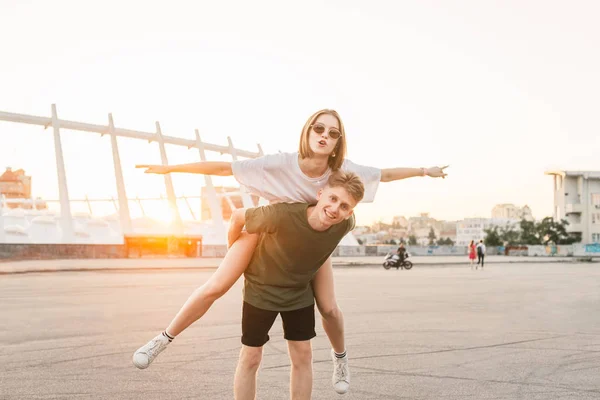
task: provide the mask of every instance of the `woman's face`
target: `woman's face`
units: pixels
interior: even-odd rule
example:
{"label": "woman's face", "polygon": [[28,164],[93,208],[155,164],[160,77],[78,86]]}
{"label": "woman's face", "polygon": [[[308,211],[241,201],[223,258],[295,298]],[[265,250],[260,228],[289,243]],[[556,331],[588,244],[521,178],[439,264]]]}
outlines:
{"label": "woman's face", "polygon": [[[311,151],[317,156],[328,156],[333,152],[336,147],[337,143],[340,139],[339,138],[333,139],[330,135],[331,128],[339,132],[340,128],[337,118],[330,114],[320,114],[314,122],[309,132],[309,143]],[[323,133],[317,133],[315,129],[316,124],[324,127]]]}

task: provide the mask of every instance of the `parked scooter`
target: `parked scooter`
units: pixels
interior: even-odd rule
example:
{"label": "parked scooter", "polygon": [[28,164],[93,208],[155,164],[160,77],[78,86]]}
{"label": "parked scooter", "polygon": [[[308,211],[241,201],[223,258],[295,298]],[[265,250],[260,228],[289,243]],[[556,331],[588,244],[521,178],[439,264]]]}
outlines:
{"label": "parked scooter", "polygon": [[397,269],[403,268],[402,269],[410,270],[413,266],[412,262],[407,260],[410,256],[408,252],[406,252],[403,260],[400,264],[400,257],[395,253],[388,253],[385,258],[383,266],[386,270],[394,267]]}

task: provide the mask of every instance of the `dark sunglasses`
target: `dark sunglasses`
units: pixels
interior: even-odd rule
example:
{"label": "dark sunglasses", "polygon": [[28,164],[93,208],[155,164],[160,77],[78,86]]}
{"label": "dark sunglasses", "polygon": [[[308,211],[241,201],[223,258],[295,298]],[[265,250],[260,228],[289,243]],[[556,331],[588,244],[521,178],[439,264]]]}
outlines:
{"label": "dark sunglasses", "polygon": [[[338,139],[341,135],[341,131],[336,128],[330,128],[328,132],[329,137],[333,139]],[[320,134],[324,133],[326,129],[324,125],[318,123],[316,124],[311,125],[312,128],[315,133]]]}

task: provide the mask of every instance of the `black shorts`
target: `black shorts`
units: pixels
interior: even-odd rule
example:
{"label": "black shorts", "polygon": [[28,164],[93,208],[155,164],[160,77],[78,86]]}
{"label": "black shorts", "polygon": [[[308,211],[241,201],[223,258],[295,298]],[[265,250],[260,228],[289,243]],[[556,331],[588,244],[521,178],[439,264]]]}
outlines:
{"label": "black shorts", "polygon": [[268,333],[274,322],[278,314],[281,314],[285,339],[291,341],[306,341],[315,337],[315,319],[314,304],[310,306],[296,310],[279,312],[266,310],[255,307],[244,301],[242,316],[242,344],[252,347],[262,347],[269,339]]}

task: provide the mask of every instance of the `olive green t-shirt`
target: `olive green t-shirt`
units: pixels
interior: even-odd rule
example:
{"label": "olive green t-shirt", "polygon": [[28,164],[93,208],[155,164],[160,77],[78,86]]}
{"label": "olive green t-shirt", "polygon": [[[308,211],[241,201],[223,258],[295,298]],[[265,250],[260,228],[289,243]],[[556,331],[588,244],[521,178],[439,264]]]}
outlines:
{"label": "olive green t-shirt", "polygon": [[245,273],[244,301],[257,308],[274,311],[290,311],[314,305],[314,297],[311,281],[318,270],[335,249],[343,237],[355,227],[355,220],[353,214],[349,219],[332,226],[325,231],[314,230],[308,223],[307,209],[311,205],[304,203],[282,203],[248,209],[246,213],[246,230],[250,233],[261,233],[261,238]]}

